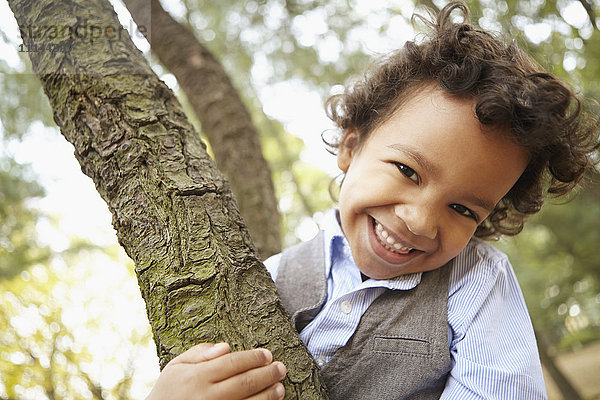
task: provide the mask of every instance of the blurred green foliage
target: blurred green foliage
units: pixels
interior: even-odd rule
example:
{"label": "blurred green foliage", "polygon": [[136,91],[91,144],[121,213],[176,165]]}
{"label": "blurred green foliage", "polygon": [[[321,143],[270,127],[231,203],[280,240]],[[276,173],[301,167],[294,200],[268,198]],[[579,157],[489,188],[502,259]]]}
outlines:
{"label": "blurred green foliage", "polygon": [[6,156],[0,159],[0,215],[0,280],[13,277],[29,266],[35,263],[47,261],[50,255],[50,250],[46,247],[39,244],[37,240],[36,229],[36,223],[41,214],[31,206],[31,201],[43,195],[44,191],[40,185],[35,182],[31,176],[31,172],[27,165],[19,165],[11,158]]}
{"label": "blurred green foliage", "polygon": [[18,44],[4,32],[0,31],[0,37],[14,53],[9,56],[18,57],[13,60],[19,62],[14,65],[9,65],[5,59],[0,59],[0,116],[1,132],[4,139],[22,139],[33,122],[39,121],[48,126],[53,126],[52,113],[47,98],[44,94],[39,82],[32,73],[29,62],[26,58],[26,53],[18,52]]}
{"label": "blurred green foliage", "polygon": [[600,339],[600,253],[597,248],[600,241],[600,179],[596,175],[586,189],[567,203],[559,204],[548,203],[539,214],[531,219],[522,233],[516,237],[502,240],[500,247],[508,253],[515,268],[537,331],[547,341],[556,345],[558,349],[575,349],[589,342]]}
{"label": "blurred green foliage", "polygon": [[[143,376],[135,370],[140,368],[139,354],[152,352],[150,333],[144,317],[142,300],[136,291],[132,262],[127,260],[122,250],[115,245],[111,248],[82,250],[55,255],[51,261],[43,264],[36,263],[12,278],[0,280],[0,398],[17,399],[47,398],[52,399],[135,399],[147,393],[149,384],[154,380],[152,375]],[[104,266],[98,272],[98,261]],[[123,319],[134,322],[124,325]],[[72,243],[74,248],[81,247],[76,243]]]}
{"label": "blurred green foliage", "polygon": [[[271,166],[281,212],[284,247],[298,240],[295,229],[314,214],[332,206],[328,190],[332,177],[299,159],[305,147],[301,139],[287,132],[281,123],[265,115],[257,95],[267,85],[292,79],[319,93],[323,99],[331,93],[334,86],[361,72],[380,52],[400,47],[414,35],[406,30],[415,7],[410,1],[391,2],[304,0],[185,0],[163,4],[178,20],[192,29],[223,63],[243,97],[260,132],[264,153]],[[65,283],[66,275],[57,274],[52,265],[58,256],[36,238],[36,222],[43,216],[33,205],[33,199],[43,195],[43,190],[29,169],[13,160],[9,152],[2,152],[0,162],[0,298],[0,396],[18,396],[17,389],[42,391],[40,395],[51,398],[45,376],[50,377],[47,366],[53,365],[51,382],[59,389],[54,398],[90,397],[97,382],[81,366],[90,361],[90,351],[76,347],[71,333],[63,322],[61,304],[55,301],[56,288]],[[600,184],[597,176],[567,205],[549,205],[531,220],[518,238],[503,240],[497,244],[508,252],[519,277],[537,332],[558,349],[570,349],[600,338]],[[509,38],[514,38],[544,66],[586,95],[600,99],[600,34],[598,29],[600,0],[468,0],[472,21]],[[0,144],[3,149],[10,140],[21,140],[36,120],[53,127],[50,108],[36,77],[30,73],[25,53],[17,53],[18,41],[2,26],[0,40],[15,51],[0,60],[0,118],[2,125]],[[106,398],[125,398],[116,384],[104,391]],[[31,316],[37,323],[26,333],[17,322]],[[426,5],[431,7],[442,6],[440,1],[423,1],[416,9]],[[127,365],[122,365],[122,385],[128,385]],[[104,323],[98,320],[91,323],[90,332]],[[159,73],[167,73],[150,57]],[[85,246],[76,247],[92,258]],[[184,94],[178,93],[185,105]]]}

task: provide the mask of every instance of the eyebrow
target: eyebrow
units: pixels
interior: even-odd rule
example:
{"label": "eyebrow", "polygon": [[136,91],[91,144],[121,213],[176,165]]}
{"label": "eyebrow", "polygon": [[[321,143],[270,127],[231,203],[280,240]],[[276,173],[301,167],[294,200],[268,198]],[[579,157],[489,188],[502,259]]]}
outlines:
{"label": "eyebrow", "polygon": [[484,209],[491,213],[494,209],[496,205],[497,204],[485,200],[473,195],[469,195],[465,197],[465,201],[466,200],[471,203]]}
{"label": "eyebrow", "polygon": [[414,160],[421,168],[426,170],[431,173],[435,173],[439,172],[439,167],[430,162],[418,149],[409,145],[399,144],[393,144],[388,146],[390,148],[400,152],[408,156]]}
{"label": "eyebrow", "polygon": [[[388,146],[390,148],[406,155],[412,159],[423,169],[430,173],[438,174],[441,168],[431,162],[416,148],[409,145],[401,144],[393,144]],[[464,199],[468,202],[484,209],[491,213],[495,209],[496,204],[490,201],[485,200],[475,195],[467,195]]]}

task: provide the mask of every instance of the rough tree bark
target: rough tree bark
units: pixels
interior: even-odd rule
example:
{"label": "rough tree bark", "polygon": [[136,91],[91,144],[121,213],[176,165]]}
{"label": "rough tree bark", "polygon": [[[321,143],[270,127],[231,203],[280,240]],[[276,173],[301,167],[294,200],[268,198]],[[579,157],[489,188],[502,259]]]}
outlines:
{"label": "rough tree bark", "polygon": [[136,23],[149,29],[149,39],[152,51],[166,67],[177,79],[202,125],[202,129],[211,144],[217,166],[229,181],[242,215],[261,257],[265,258],[280,251],[281,247],[278,210],[269,166],[263,156],[258,133],[245,106],[222,65],[204,45],[196,38],[192,32],[176,21],[165,11],[157,0],[123,0]]}
{"label": "rough tree bark", "polygon": [[120,25],[108,0],[8,0],[16,18],[33,66],[53,109],[55,120],[65,138],[72,143],[83,171],[92,178],[98,191],[110,209],[119,241],[134,262],[138,280],[144,299],[162,367],[173,357],[200,341],[227,341],[237,350],[263,346],[272,349],[275,358],[287,364],[286,398],[319,399],[327,398],[317,368],[294,330],[277,296],[274,285],[257,256],[226,181],[216,168],[173,94],[156,76]]}
{"label": "rough tree bark", "polygon": [[[215,148],[215,160],[220,171],[224,173],[231,185],[241,212],[259,253],[263,257],[279,252],[281,242],[278,221],[279,216],[268,164],[264,159],[258,140],[259,136],[247,110],[222,65],[190,30],[175,20],[165,11],[157,0],[123,0],[137,25],[150,26],[151,31],[150,42],[152,51],[177,79],[203,125],[210,142]],[[306,215],[313,215],[315,211],[308,198],[303,192],[293,171],[290,169],[291,177],[297,189],[297,194]],[[277,141],[284,158],[290,153],[278,132],[269,132]],[[234,115],[237,122],[235,126],[224,130],[225,125],[221,122],[225,114]],[[233,153],[224,149],[230,149],[234,152],[244,151],[244,155],[237,157],[229,157]],[[216,93],[208,98],[202,95],[205,92]],[[294,160],[286,159],[286,163],[291,166]],[[268,129],[274,130],[272,124]],[[248,209],[248,216],[244,209]]]}

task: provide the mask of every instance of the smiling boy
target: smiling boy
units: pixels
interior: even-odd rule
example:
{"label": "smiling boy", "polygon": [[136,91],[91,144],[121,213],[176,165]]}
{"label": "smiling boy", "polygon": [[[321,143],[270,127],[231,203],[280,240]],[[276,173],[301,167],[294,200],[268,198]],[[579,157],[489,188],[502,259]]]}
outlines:
{"label": "smiling boy", "polygon": [[[338,165],[344,175],[339,197],[339,209],[330,212],[321,232],[314,239],[291,248],[265,262],[278,287],[279,295],[302,339],[320,367],[332,399],[510,399],[519,400],[547,398],[533,329],[517,280],[506,256],[480,239],[518,234],[527,216],[540,210],[545,194],[562,195],[571,192],[591,165],[598,148],[598,118],[583,111],[582,101],[560,81],[533,62],[514,42],[508,45],[497,38],[466,23],[454,23],[449,15],[456,9],[468,14],[463,3],[450,3],[439,14],[428,40],[418,44],[411,42],[373,66],[364,76],[327,101],[329,115],[339,128],[339,137],[329,145],[336,149]],[[285,375],[285,366],[264,349],[230,353],[228,344],[199,344],[171,361],[164,369],[148,399],[282,399],[285,393],[280,381]]]}
{"label": "smiling boy", "polygon": [[[300,244],[264,262],[276,281],[280,296],[303,340],[319,365],[333,399],[540,399],[545,398],[545,390],[532,327],[516,278],[505,255],[473,237],[479,225],[486,220],[523,174],[531,157],[528,150],[514,142],[507,128],[484,126],[476,116],[476,99],[448,94],[435,83],[420,83],[414,88],[407,88],[402,105],[363,136],[354,128],[345,132],[338,146],[337,159],[344,176],[339,195],[339,210],[329,214],[322,233],[310,242]],[[313,287],[327,288],[314,292]]]}
{"label": "smiling boy", "polygon": [[479,223],[485,220],[522,174],[529,160],[528,151],[511,140],[507,130],[482,126],[475,113],[475,101],[471,99],[460,99],[445,93],[432,83],[406,94],[409,99],[390,118],[374,129],[363,144],[354,130],[346,133],[337,156],[339,167],[345,174],[339,197],[341,226],[352,250],[353,259],[364,275],[374,279],[388,279],[409,273],[429,271],[441,267],[463,250],[473,235]]}

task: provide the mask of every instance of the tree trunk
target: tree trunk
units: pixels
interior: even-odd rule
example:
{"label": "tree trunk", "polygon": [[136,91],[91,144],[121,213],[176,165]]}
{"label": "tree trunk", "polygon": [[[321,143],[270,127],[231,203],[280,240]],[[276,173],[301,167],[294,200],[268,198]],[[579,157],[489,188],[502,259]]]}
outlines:
{"label": "tree trunk", "polygon": [[123,31],[108,0],[9,0],[36,73],[50,101],[55,120],[67,140],[72,143],[83,171],[92,178],[99,193],[108,204],[119,241],[134,262],[138,280],[144,299],[162,367],[172,358],[197,342],[228,341],[235,350],[264,346],[272,350],[275,358],[287,364],[286,398],[319,399],[326,397],[317,369],[291,324],[276,294],[276,290],[267,272],[258,259],[227,183],[215,167],[198,135],[190,124],[173,94],[154,74],[142,55]]}
{"label": "tree trunk", "polygon": [[544,340],[540,334],[536,332],[538,347],[541,361],[544,366],[552,378],[558,389],[565,400],[581,400],[583,399],[579,393],[566,376],[562,372],[556,364],[553,358],[549,354]]}
{"label": "tree trunk", "polygon": [[166,67],[175,76],[193,108],[211,145],[217,166],[224,174],[230,183],[240,210],[261,257],[265,258],[281,251],[281,244],[279,224],[279,215],[269,167],[263,156],[258,134],[249,114],[222,65],[200,41],[187,29],[172,18],[161,6],[157,0],[125,0],[124,2],[138,26],[144,26],[148,31],[152,51]]}

